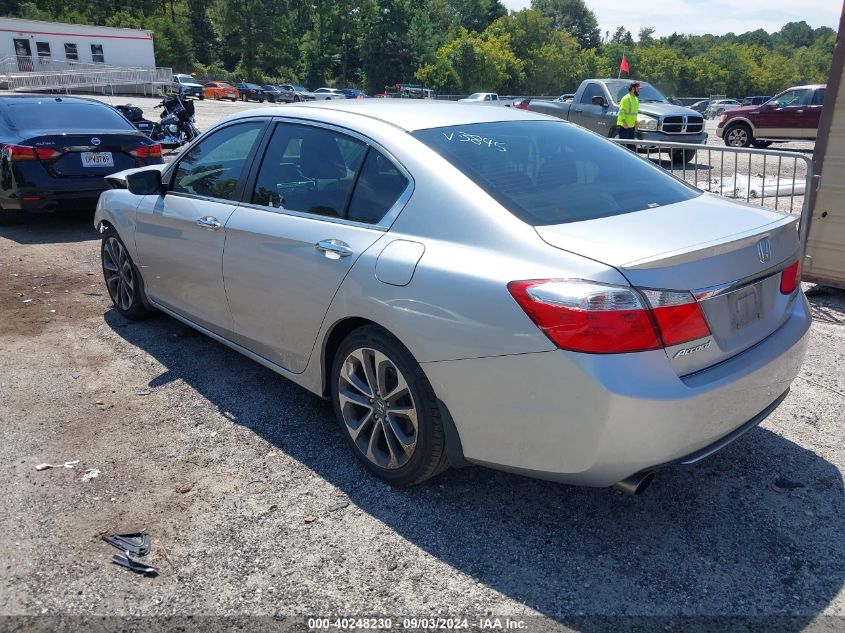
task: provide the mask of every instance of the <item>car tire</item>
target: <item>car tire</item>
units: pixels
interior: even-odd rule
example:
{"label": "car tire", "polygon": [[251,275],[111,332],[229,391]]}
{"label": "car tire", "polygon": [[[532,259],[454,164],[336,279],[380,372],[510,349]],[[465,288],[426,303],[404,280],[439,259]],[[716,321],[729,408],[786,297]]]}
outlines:
{"label": "car tire", "polygon": [[219,93],[215,93],[217,92],[213,93],[213,98],[215,101],[219,101],[220,100],[220,96]]}
{"label": "car tire", "polygon": [[751,146],[754,140],[751,128],[746,123],[739,123],[726,128],[723,135],[723,139],[726,146],[733,147],[747,147]]}
{"label": "car tire", "polygon": [[204,100],[205,98],[204,94],[200,94],[202,95],[198,95],[200,96],[198,97],[200,101]]}
{"label": "car tire", "polygon": [[675,165],[687,164],[693,161],[698,150],[683,150],[677,149],[670,151],[671,162]]}
{"label": "car tire", "polygon": [[393,486],[404,487],[423,482],[448,468],[443,421],[434,390],[416,360],[400,341],[379,327],[365,326],[350,333],[339,346],[332,365],[330,377],[331,396],[336,419],[347,442],[359,460],[373,473]]}
{"label": "car tire", "polygon": [[142,320],[152,315],[153,311],[147,304],[143,280],[126,247],[115,230],[109,226],[102,234],[101,247],[101,265],[107,290],[115,308],[121,315],[130,320]]}
{"label": "car tire", "polygon": [[300,102],[300,98],[298,96],[294,96],[293,101],[294,102]]}

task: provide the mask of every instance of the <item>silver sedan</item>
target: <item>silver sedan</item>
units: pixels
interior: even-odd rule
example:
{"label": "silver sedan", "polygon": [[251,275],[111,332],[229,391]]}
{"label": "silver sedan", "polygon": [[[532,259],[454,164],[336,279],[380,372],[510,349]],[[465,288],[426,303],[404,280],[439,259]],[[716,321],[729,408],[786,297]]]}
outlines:
{"label": "silver sedan", "polygon": [[132,320],[163,311],[333,402],[338,424],[354,454],[374,473],[396,486],[418,483],[453,465],[479,464],[558,481],[638,492],[649,484],[657,467],[700,460],[757,425],[781,402],[801,366],[811,316],[799,285],[801,252],[795,218],[727,201],[691,188],[635,154],[573,124],[518,110],[392,100],[348,100],[256,109],[224,119],[167,165],[115,173],[96,210],[95,223],[102,235],[102,268],[115,309]]}

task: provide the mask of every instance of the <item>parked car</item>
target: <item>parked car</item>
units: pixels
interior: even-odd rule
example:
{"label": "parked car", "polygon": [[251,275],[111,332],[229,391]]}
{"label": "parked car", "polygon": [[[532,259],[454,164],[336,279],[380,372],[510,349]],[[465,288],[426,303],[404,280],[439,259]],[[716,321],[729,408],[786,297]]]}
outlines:
{"label": "parked car", "polygon": [[345,88],[340,90],[347,99],[367,98],[370,96],[358,89],[352,88]]}
{"label": "parked car", "polygon": [[283,84],[277,87],[284,93],[292,93],[292,97],[291,101],[295,102],[306,101],[311,101],[316,99],[313,93],[312,93],[300,85],[290,84]]}
{"label": "parked car", "polygon": [[703,115],[710,103],[710,99],[703,99],[696,102],[689,106],[688,108],[700,113]]}
{"label": "parked car", "polygon": [[464,103],[486,105],[497,105],[505,106],[508,102],[499,98],[499,95],[495,93],[473,93],[467,97],[458,100],[459,103]]}
{"label": "parked car", "polygon": [[775,142],[782,142],[794,140],[814,141],[817,135],[821,112],[825,96],[826,85],[808,85],[793,87],[773,97],[765,103],[755,106],[742,106],[724,113],[717,126],[717,136],[723,139],[726,145],[736,147],[766,147]]}
{"label": "parked car", "polygon": [[207,82],[204,87],[204,97],[216,100],[227,99],[233,101],[233,102],[238,100],[239,96],[238,90],[233,86],[224,82]]}
{"label": "parked car", "polygon": [[266,98],[263,90],[260,85],[249,83],[237,83],[236,88],[242,101],[252,101],[263,102]]}
{"label": "parked car", "polygon": [[755,426],[780,404],[802,364],[811,312],[799,284],[800,247],[795,216],[748,206],[696,190],[622,147],[575,125],[511,108],[472,108],[457,104],[342,100],[317,108],[302,106],[233,115],[216,125],[164,169],[131,170],[111,177],[127,186],[102,194],[94,221],[102,236],[103,273],[115,310],[133,320],[157,308],[331,401],[341,431],[355,455],[369,470],[394,485],[410,485],[466,461],[564,482],[641,491],[659,466],[700,461]]}
{"label": "parked car", "polygon": [[272,103],[282,102],[286,102],[286,96],[276,85],[262,85],[261,88],[267,100]]}
{"label": "parked car", "polygon": [[171,85],[174,92],[184,97],[196,97],[201,100],[204,99],[204,87],[195,78],[190,75],[184,74],[174,74]]}
{"label": "parked car", "polygon": [[710,102],[704,113],[707,118],[711,119],[719,117],[725,112],[736,108],[742,105],[738,100],[732,99],[723,99],[719,100],[715,100]]}
{"label": "parked car", "polygon": [[747,97],[742,100],[742,106],[751,105],[760,105],[766,102],[771,99],[771,96],[750,96],[752,97]]}
{"label": "parked car", "polygon": [[325,100],[340,99],[344,99],[347,97],[338,89],[330,88],[326,87],[322,87],[315,90],[313,94],[316,100]]}
{"label": "parked car", "polygon": [[116,171],[162,163],[162,147],[138,130],[117,110],[101,102],[76,97],[28,96],[0,96],[0,222],[9,223],[23,219],[27,213],[51,212],[64,208],[94,209],[100,193],[107,188],[103,177]]}
{"label": "parked car", "polygon": [[[555,116],[585,127],[603,136],[618,137],[617,116],[621,99],[628,91],[632,80],[622,79],[587,79],[581,83],[572,100],[562,100],[566,95],[554,100],[527,99],[516,107]],[[642,140],[663,141],[697,144],[706,144],[707,137],[702,116],[690,109],[668,103],[664,95],[649,83],[641,81],[637,130],[637,138]],[[696,156],[696,150],[669,150],[672,162],[691,161]]]}

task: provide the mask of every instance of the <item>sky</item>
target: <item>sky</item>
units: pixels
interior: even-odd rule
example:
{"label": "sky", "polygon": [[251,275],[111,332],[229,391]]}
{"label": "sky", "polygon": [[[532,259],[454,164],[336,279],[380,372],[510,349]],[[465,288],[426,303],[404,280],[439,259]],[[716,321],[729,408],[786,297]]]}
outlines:
{"label": "sky", "polygon": [[[586,0],[587,6],[596,14],[603,37],[606,31],[613,33],[618,26],[624,26],[636,37],[641,27],[654,27],[656,36],[665,36],[674,33],[703,34],[708,33],[716,35],[732,32],[737,34],[762,28],[769,32],[777,31],[788,22],[804,20],[814,28],[828,26],[837,30],[843,7],[838,0]],[[530,0],[501,0],[508,9],[517,10],[530,6]]]}

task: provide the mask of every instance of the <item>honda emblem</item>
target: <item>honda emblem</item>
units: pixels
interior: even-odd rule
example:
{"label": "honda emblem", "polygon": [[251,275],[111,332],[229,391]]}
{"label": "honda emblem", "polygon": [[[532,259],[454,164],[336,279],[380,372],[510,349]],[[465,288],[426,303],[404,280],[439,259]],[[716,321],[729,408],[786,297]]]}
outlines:
{"label": "honda emblem", "polygon": [[770,261],[771,255],[771,247],[770,242],[768,238],[763,238],[757,242],[757,251],[760,263],[766,263]]}

